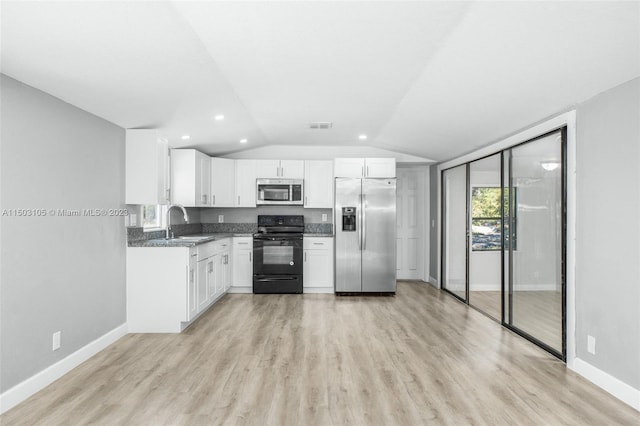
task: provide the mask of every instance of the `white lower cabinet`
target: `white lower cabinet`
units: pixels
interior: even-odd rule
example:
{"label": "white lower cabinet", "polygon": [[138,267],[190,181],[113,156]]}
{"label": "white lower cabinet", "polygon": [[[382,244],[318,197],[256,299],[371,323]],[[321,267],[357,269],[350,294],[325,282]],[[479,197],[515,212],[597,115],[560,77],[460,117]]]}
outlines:
{"label": "white lower cabinet", "polygon": [[252,293],[253,289],[253,237],[233,237],[232,268],[232,277],[230,291],[232,293]]}
{"label": "white lower cabinet", "polygon": [[210,300],[209,297],[210,290],[209,289],[210,284],[213,280],[210,279],[211,268],[212,264],[211,258],[205,258],[207,259],[198,260],[197,265],[197,306],[198,312],[202,311],[208,304]]}
{"label": "white lower cabinet", "polygon": [[197,289],[197,252],[195,246],[190,250],[188,259],[187,294],[187,310],[186,321],[190,321],[195,318],[198,312]]}
{"label": "white lower cabinet", "polygon": [[231,238],[206,243],[193,247],[127,247],[127,321],[130,333],[179,333],[223,295],[227,292],[231,278],[230,266]]}
{"label": "white lower cabinet", "polygon": [[303,293],[333,293],[334,289],[333,254],[333,238],[329,237],[304,237],[303,244]]}

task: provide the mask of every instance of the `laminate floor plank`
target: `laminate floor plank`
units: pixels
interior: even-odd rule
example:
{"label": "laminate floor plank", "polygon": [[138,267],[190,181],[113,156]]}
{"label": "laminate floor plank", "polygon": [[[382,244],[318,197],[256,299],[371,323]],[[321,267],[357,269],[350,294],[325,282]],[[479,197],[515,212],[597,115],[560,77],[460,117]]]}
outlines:
{"label": "laminate floor plank", "polygon": [[400,281],[396,297],[309,295],[226,295],[182,334],[129,334],[2,416],[1,425],[419,425],[512,425],[517,424],[566,425],[640,424],[640,414],[573,372],[554,357],[447,294],[424,283]]}

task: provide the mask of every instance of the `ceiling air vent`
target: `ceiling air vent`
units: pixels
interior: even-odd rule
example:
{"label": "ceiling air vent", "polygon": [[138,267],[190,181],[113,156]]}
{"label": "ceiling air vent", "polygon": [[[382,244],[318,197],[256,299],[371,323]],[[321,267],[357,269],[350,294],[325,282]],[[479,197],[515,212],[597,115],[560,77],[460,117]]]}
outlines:
{"label": "ceiling air vent", "polygon": [[328,129],[332,128],[332,122],[312,122],[310,123],[309,124],[309,128],[312,129]]}

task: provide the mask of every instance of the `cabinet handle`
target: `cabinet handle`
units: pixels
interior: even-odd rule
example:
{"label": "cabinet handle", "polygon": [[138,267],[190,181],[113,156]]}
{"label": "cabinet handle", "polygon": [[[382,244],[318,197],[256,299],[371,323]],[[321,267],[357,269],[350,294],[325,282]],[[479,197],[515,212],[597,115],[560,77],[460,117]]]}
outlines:
{"label": "cabinet handle", "polygon": [[238,198],[238,205],[240,205],[240,196],[236,197]]}
{"label": "cabinet handle", "polygon": [[366,175],[368,178],[369,174],[369,166],[367,166],[366,169]]}
{"label": "cabinet handle", "polygon": [[249,243],[247,242],[239,242],[237,244],[242,245],[246,245]]}
{"label": "cabinet handle", "polygon": [[361,166],[361,176],[364,176],[364,166]]}
{"label": "cabinet handle", "polygon": [[196,254],[192,254],[191,257],[195,257],[198,255]]}
{"label": "cabinet handle", "polygon": [[324,243],[314,242],[313,245],[324,245]]}
{"label": "cabinet handle", "polygon": [[306,207],[307,203],[307,197],[305,194],[305,199],[304,204]]}
{"label": "cabinet handle", "polygon": [[252,254],[250,251],[249,256],[249,261],[251,264],[252,260]]}
{"label": "cabinet handle", "polygon": [[307,252],[305,252],[304,255],[304,260],[306,263],[307,259]]}
{"label": "cabinet handle", "polygon": [[166,199],[169,203],[170,201],[170,189],[166,189]]}
{"label": "cabinet handle", "polygon": [[190,270],[190,277],[189,279],[191,283],[194,281],[194,270],[192,270],[194,269]]}
{"label": "cabinet handle", "polygon": [[215,205],[215,195],[213,195],[212,198],[212,205]]}

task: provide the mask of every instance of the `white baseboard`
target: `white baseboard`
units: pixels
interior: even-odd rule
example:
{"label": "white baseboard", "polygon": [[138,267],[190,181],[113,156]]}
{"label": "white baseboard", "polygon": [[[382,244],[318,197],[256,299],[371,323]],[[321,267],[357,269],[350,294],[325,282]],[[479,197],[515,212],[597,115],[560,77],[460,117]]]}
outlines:
{"label": "white baseboard", "polygon": [[470,286],[470,291],[500,291],[501,289],[500,285],[492,284],[477,284],[475,283]]}
{"label": "white baseboard", "polygon": [[228,289],[227,293],[238,294],[242,294],[253,293],[253,291],[252,287],[233,287],[233,286]]}
{"label": "white baseboard", "polygon": [[334,288],[324,287],[304,287],[303,289],[303,293],[308,294],[314,294],[312,293],[319,294],[333,294],[334,292]]}
{"label": "white baseboard", "polygon": [[0,395],[0,414],[7,411],[55,381],[73,369],[127,334],[128,330],[127,324],[125,323],[110,331],[59,361],[20,383],[9,389]]}
{"label": "white baseboard", "polygon": [[572,365],[568,367],[585,378],[636,410],[640,412],[640,390],[636,389],[581,359],[575,358]]}

